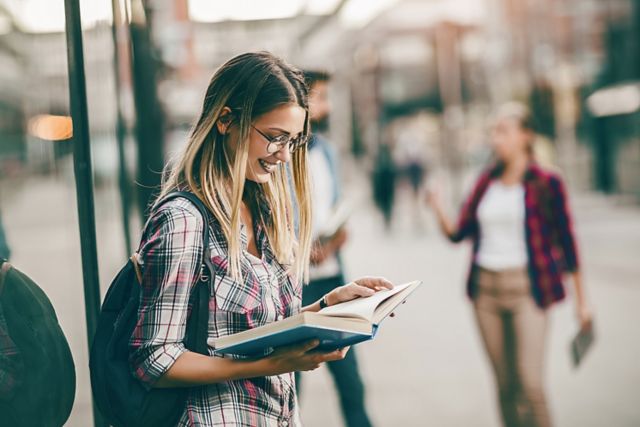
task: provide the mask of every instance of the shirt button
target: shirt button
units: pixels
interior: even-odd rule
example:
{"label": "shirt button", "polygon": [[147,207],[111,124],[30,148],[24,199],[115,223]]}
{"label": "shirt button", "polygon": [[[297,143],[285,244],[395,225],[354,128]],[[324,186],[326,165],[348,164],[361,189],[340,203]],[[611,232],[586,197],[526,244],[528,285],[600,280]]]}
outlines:
{"label": "shirt button", "polygon": [[281,424],[282,427],[288,427],[288,423],[287,421],[283,421]]}
{"label": "shirt button", "polygon": [[284,319],[284,316],[280,314],[278,314],[276,319],[279,321]]}

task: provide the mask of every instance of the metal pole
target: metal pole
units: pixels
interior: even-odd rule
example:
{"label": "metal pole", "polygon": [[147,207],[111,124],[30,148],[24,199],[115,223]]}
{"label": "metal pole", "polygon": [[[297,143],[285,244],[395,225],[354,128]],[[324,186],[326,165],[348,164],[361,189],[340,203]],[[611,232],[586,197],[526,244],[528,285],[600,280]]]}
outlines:
{"label": "metal pole", "polygon": [[[85,311],[87,327],[87,338],[90,347],[96,328],[100,306],[100,290],[99,283],[94,204],[88,114],[84,68],[83,45],[79,0],[65,0],[65,18],[69,85],[71,113],[73,124],[74,158],[74,166],[81,246],[85,304]],[[101,427],[106,425],[94,403],[93,408],[94,425]]]}
{"label": "metal pole", "polygon": [[146,221],[151,203],[157,195],[161,182],[161,174],[164,164],[164,125],[163,114],[158,97],[157,89],[158,67],[157,60],[154,55],[154,49],[150,29],[151,23],[150,15],[151,10],[143,0],[132,1],[130,32],[132,47],[132,64],[134,88],[134,102],[136,114],[136,132],[138,148],[137,190],[138,202],[142,223]]}
{"label": "metal pole", "polygon": [[125,138],[127,131],[122,111],[121,98],[120,51],[119,52],[120,38],[117,32],[122,30],[123,26],[122,21],[122,12],[120,9],[118,0],[112,0],[113,23],[112,24],[112,34],[114,50],[114,77],[116,97],[117,112],[116,123],[116,136],[118,151],[119,170],[118,179],[120,192],[121,212],[125,242],[125,253],[129,254],[131,250],[131,235],[130,228],[131,194],[126,164],[125,142]]}

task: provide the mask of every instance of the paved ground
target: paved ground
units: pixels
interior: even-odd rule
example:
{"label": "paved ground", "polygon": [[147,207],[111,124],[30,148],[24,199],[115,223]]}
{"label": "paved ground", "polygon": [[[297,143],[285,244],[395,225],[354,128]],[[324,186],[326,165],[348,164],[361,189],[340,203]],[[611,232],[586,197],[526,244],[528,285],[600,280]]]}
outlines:
{"label": "paved ground", "polygon": [[[421,278],[425,284],[397,313],[397,318],[387,320],[375,341],[358,347],[372,417],[378,426],[498,426],[492,380],[463,288],[469,247],[450,245],[439,236],[430,216],[423,213],[423,231],[416,231],[405,194],[400,197],[393,233],[384,233],[379,216],[370,205],[363,205],[350,223],[351,240],[345,250],[349,276],[353,278],[366,274],[383,275],[398,283]],[[571,369],[567,345],[576,328],[571,299],[553,310],[548,349],[548,389],[556,426],[640,426],[640,342],[637,326],[640,322],[640,208],[617,206],[612,201],[592,195],[580,195],[574,201],[587,285],[596,313],[598,342],[580,370]],[[78,394],[69,426],[87,426],[91,423],[81,274],[74,190],[69,176],[54,180],[34,179],[9,190],[3,188],[3,217],[14,251],[13,263],[39,282],[51,297],[72,346],[78,370]],[[96,196],[102,286],[106,287],[125,256],[120,234],[117,197],[113,192],[103,191]],[[324,368],[306,376],[305,394],[302,398],[303,414],[307,427],[341,426],[336,398],[327,372]]]}

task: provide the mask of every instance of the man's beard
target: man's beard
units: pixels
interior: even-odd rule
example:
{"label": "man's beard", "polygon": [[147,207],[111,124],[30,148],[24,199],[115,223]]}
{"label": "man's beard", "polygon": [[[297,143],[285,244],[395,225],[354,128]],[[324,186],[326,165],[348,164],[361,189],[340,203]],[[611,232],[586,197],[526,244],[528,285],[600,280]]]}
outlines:
{"label": "man's beard", "polygon": [[311,128],[313,133],[323,133],[327,131],[329,127],[329,116],[327,115],[324,117],[319,119],[315,119],[311,121]]}

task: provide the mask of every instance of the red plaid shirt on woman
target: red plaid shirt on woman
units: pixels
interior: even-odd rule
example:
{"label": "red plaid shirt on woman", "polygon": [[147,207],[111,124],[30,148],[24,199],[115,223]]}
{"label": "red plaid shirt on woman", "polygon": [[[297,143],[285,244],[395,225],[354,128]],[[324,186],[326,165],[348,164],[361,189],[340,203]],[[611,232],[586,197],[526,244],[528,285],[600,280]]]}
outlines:
{"label": "red plaid shirt on woman", "polygon": [[[189,293],[199,278],[202,255],[202,232],[204,221],[196,207],[185,199],[179,198],[163,205],[153,214],[145,230],[138,254],[142,269],[142,293],[137,325],[130,341],[131,364],[134,375],[146,384],[151,385],[161,377],[186,350],[184,343],[187,315],[190,309]],[[241,259],[242,281],[236,281],[228,273],[228,246],[217,221],[212,216],[210,232],[210,249],[215,272],[214,287],[211,291],[209,306],[209,355],[216,357],[231,357],[218,354],[212,346],[212,339],[257,327],[298,313],[301,308],[301,287],[276,260],[263,230],[258,227],[255,234],[256,244],[263,255],[262,260],[248,253],[246,232],[242,230],[243,253]],[[281,375],[230,381],[192,388],[178,426],[296,426],[299,420],[293,372]]]}
{"label": "red plaid shirt on woman", "polygon": [[[562,276],[564,271],[577,271],[579,264],[572,223],[564,183],[558,175],[542,169],[533,162],[529,166],[524,178],[525,200],[525,228],[528,259],[528,271],[531,282],[531,292],[538,306],[544,308],[565,297],[565,290],[562,283]],[[478,206],[487,189],[492,181],[499,178],[501,171],[500,167],[495,167],[481,174],[473,190],[463,206],[456,231],[450,238],[454,243],[469,237],[473,243],[473,255],[467,283],[467,294],[473,299],[477,294],[479,268],[476,261],[482,235],[477,215]]]}

